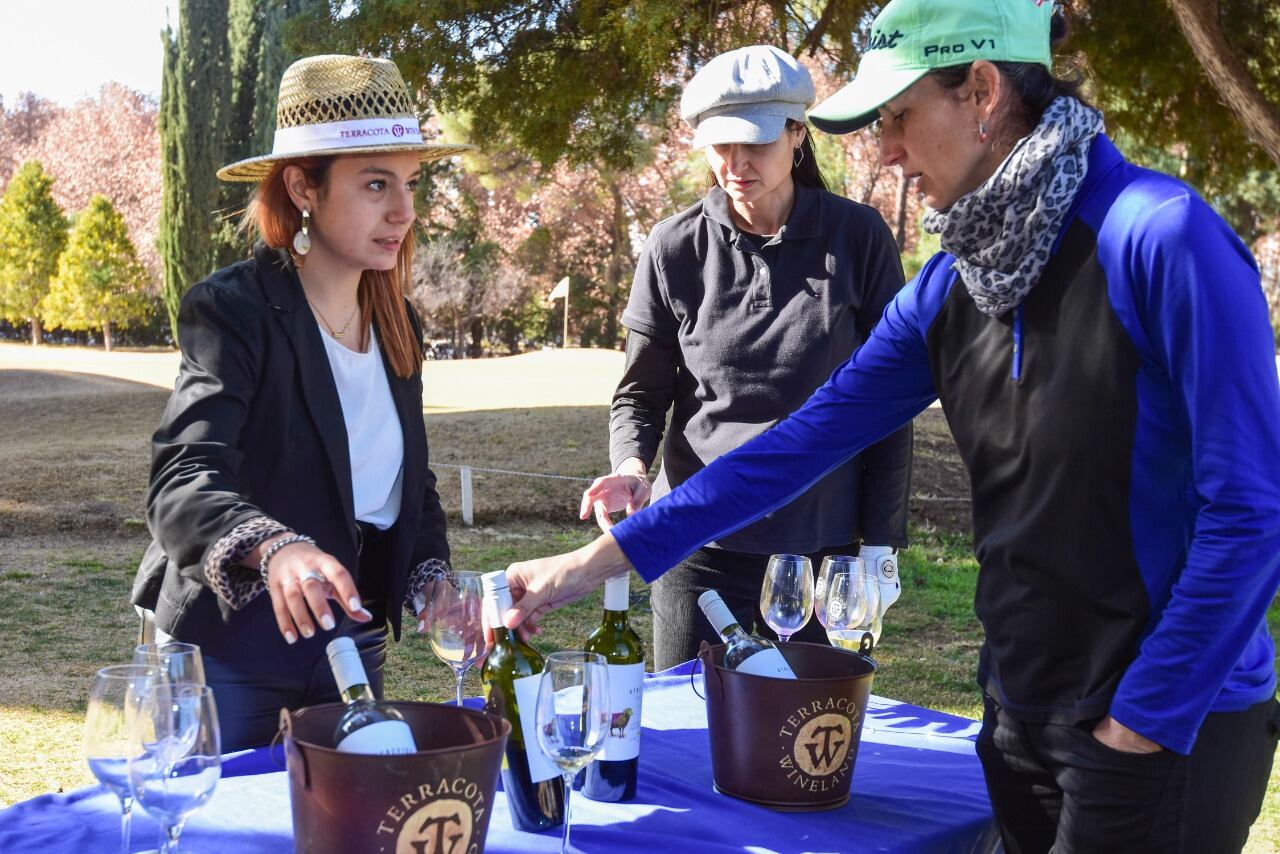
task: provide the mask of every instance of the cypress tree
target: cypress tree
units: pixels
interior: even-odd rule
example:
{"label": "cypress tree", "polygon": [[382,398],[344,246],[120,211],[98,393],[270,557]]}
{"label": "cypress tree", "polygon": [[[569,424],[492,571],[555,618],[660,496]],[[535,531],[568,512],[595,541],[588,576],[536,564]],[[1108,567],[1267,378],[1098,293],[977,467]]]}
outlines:
{"label": "cypress tree", "polygon": [[28,161],[17,170],[0,200],[0,317],[12,323],[31,321],[31,344],[41,344],[41,303],[48,291],[67,238],[67,221],[51,192],[53,180],[37,161]]}
{"label": "cypress tree", "polygon": [[214,172],[225,163],[225,123],[228,117],[229,74],[227,28],[228,8],[226,0],[180,0],[177,32],[166,30],[159,128],[164,166],[159,248],[164,268],[163,294],[176,341],[177,313],[183,294],[191,285],[234,258],[218,238],[222,226],[219,215],[224,192]]}

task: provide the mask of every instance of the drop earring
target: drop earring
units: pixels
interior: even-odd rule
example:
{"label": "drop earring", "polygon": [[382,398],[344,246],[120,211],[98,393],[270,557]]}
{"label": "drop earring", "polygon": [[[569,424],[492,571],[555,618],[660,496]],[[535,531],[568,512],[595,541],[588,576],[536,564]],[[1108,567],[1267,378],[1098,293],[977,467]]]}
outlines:
{"label": "drop earring", "polygon": [[986,128],[984,123],[980,121],[978,125],[978,133],[980,142],[984,143],[988,140],[988,136]]}
{"label": "drop earring", "polygon": [[296,255],[300,256],[304,256],[309,253],[311,246],[311,241],[309,235],[310,216],[308,210],[304,209],[302,212],[302,216],[300,228],[295,234],[293,238],[293,248]]}
{"label": "drop earring", "polygon": [[793,168],[798,168],[804,160],[805,156],[804,150],[800,145],[795,148],[796,155],[793,158]]}

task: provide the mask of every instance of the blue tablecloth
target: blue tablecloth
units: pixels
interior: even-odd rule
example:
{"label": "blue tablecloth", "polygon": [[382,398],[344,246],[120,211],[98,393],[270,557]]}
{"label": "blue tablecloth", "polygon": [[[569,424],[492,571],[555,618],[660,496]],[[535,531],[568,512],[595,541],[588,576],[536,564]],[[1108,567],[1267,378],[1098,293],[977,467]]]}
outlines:
{"label": "blue tablecloth", "polygon": [[[973,741],[978,725],[973,721],[873,696],[867,713],[848,804],[820,813],[781,813],[719,794],[713,790],[704,705],[691,689],[686,665],[646,679],[640,776],[636,800],[622,804],[601,804],[574,793],[572,808],[572,846],[580,851],[618,853],[672,850],[673,843],[695,840],[700,853],[735,852],[798,854],[805,852],[941,852],[965,854],[995,850],[998,839]],[[262,749],[228,756],[214,798],[191,818],[183,835],[183,849],[209,854],[293,851],[288,783],[279,756]],[[43,795],[0,812],[0,851],[8,853],[62,851],[119,851],[118,800],[98,786],[66,794]],[[503,794],[496,796],[485,850],[493,853],[558,851],[560,830],[537,836],[513,830]],[[138,810],[134,824],[134,849],[155,845],[156,825]]]}

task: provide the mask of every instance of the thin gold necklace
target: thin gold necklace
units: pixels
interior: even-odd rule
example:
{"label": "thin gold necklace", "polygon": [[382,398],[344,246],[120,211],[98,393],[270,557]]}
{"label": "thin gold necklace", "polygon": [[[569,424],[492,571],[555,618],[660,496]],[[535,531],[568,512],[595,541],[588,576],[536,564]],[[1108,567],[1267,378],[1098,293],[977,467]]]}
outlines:
{"label": "thin gold necklace", "polygon": [[341,340],[350,329],[359,310],[359,306],[358,302],[352,311],[345,324],[341,330],[335,330],[331,324],[326,319],[316,304],[310,300],[308,295],[306,298],[308,303],[312,308],[329,334],[335,339]]}

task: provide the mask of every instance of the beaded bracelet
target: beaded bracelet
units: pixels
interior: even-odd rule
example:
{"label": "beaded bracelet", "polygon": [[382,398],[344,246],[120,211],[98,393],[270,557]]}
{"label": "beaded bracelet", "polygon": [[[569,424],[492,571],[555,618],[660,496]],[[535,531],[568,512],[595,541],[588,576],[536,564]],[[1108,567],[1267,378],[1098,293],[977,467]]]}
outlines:
{"label": "beaded bracelet", "polygon": [[268,565],[270,560],[279,551],[285,547],[300,542],[304,542],[314,547],[316,543],[314,539],[308,536],[299,534],[292,534],[276,541],[269,546],[263,554],[260,564],[260,573],[264,584],[268,583]]}

